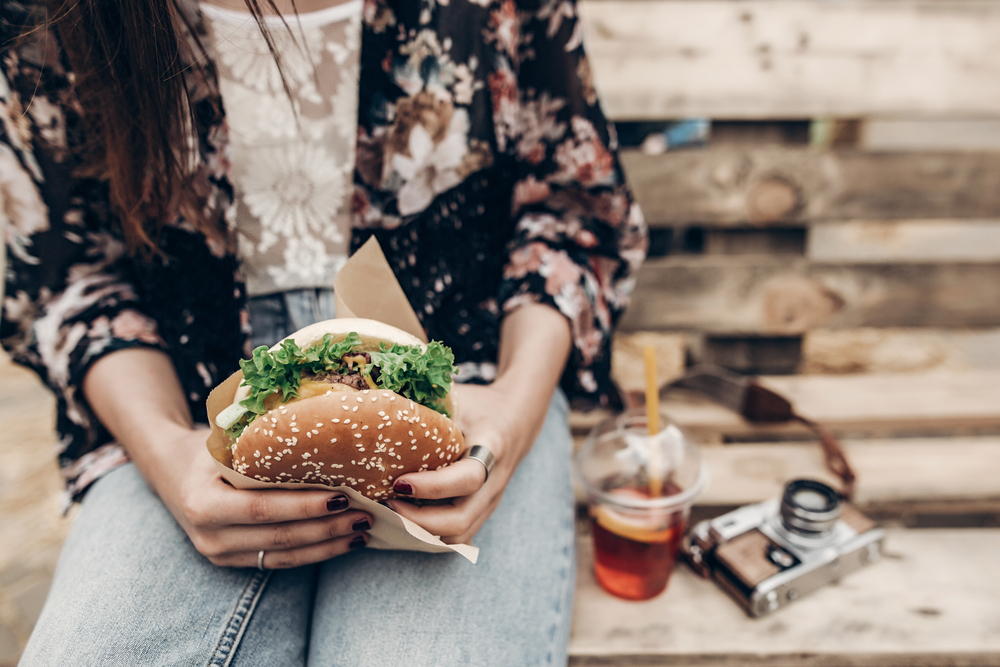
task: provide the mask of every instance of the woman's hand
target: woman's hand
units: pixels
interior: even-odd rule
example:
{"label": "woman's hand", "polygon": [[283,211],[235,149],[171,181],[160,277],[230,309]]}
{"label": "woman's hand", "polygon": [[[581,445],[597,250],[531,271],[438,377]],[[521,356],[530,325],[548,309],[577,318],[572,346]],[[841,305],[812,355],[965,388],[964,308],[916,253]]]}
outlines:
{"label": "woman's hand", "polygon": [[545,305],[526,305],[508,315],[503,322],[497,380],[489,386],[459,385],[454,388],[458,412],[457,421],[469,445],[488,446],[497,460],[487,480],[484,466],[476,460],[464,459],[440,470],[402,475],[394,483],[394,492],[417,499],[455,499],[449,504],[420,506],[398,500],[390,501],[391,508],[449,543],[469,542],[499,503],[510,479],[533,444],[544,423],[552,396],[561,375],[570,347],[569,323],[560,313]]}
{"label": "woman's hand", "polygon": [[288,568],[322,561],[365,546],[373,518],[367,513],[350,509],[347,495],[318,490],[238,490],[224,481],[205,446],[206,430],[193,430],[175,439],[175,451],[187,461],[159,474],[154,483],[157,493],[188,535],[196,549],[216,565],[234,567],[256,567],[259,550],[266,551],[263,564],[268,569]]}
{"label": "woman's hand", "polygon": [[191,540],[196,549],[216,565],[235,567],[257,567],[259,551],[266,551],[263,566],[271,570],[319,562],[365,545],[374,518],[365,513],[349,510],[346,496],[325,491],[289,490],[237,490],[224,481],[205,445],[208,430],[194,429],[171,362],[163,353],[146,349],[127,349],[107,355],[93,364],[84,381],[84,392],[99,417],[124,447],[152,490],[156,492]]}

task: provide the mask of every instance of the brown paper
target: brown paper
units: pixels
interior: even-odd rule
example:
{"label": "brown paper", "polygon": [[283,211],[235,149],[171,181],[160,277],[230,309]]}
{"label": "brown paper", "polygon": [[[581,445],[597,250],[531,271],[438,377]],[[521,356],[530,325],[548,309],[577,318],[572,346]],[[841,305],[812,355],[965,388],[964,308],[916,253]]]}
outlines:
{"label": "brown paper", "polygon": [[[470,545],[449,545],[411,521],[348,487],[333,487],[317,484],[270,483],[252,479],[231,469],[231,460],[229,456],[229,440],[224,431],[215,424],[215,417],[232,403],[243,372],[237,371],[210,393],[206,405],[211,432],[206,443],[224,478],[238,489],[317,489],[343,493],[349,497],[351,508],[369,512],[374,519],[367,548],[416,551],[431,553],[458,553],[473,563],[477,561],[479,549]],[[426,342],[426,336],[376,241],[373,237],[348,260],[335,279],[336,317],[359,317],[378,320],[409,332]]]}
{"label": "brown paper", "polygon": [[428,342],[426,334],[387,261],[375,237],[371,237],[362,247],[357,250],[337,273],[334,280],[334,294],[337,319],[355,317],[375,320],[391,325],[408,332],[424,342]]}

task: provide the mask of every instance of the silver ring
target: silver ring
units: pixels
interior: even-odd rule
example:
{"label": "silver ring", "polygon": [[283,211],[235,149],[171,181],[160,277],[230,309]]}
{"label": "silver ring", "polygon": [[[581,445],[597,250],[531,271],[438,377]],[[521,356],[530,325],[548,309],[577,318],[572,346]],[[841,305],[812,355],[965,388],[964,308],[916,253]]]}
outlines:
{"label": "silver ring", "polygon": [[473,445],[466,453],[464,458],[476,460],[484,466],[486,474],[485,482],[493,468],[496,460],[494,455],[488,447],[480,445]]}
{"label": "silver ring", "polygon": [[257,568],[262,571],[264,571],[267,569],[263,565],[263,561],[265,553],[265,550],[259,550],[257,557]]}

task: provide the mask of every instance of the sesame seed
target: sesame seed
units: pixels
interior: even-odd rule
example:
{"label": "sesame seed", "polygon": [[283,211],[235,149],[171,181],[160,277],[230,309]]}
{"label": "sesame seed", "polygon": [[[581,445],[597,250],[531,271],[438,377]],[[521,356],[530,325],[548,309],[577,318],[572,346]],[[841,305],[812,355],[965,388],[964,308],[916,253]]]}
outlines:
{"label": "sesame seed", "polygon": [[358,408],[358,406],[354,406],[352,410],[352,412],[357,412]]}
{"label": "sesame seed", "polygon": [[353,435],[357,438],[361,438],[363,434],[357,433]]}
{"label": "sesame seed", "polygon": [[356,399],[358,403],[363,403],[363,398],[359,397]]}

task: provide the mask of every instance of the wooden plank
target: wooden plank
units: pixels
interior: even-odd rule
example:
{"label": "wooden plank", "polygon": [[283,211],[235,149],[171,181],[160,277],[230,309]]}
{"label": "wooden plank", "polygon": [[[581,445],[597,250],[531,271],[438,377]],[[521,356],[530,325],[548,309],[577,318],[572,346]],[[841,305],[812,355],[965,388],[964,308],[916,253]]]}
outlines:
{"label": "wooden plank", "polygon": [[820,262],[849,262],[853,263],[913,261],[994,262],[1000,261],[1000,220],[852,220],[816,222],[809,226],[806,254],[810,260]]}
{"label": "wooden plank", "polygon": [[1000,219],[1000,154],[985,152],[927,153],[869,153],[853,150],[818,151],[803,147],[728,145],[652,156],[633,151],[622,151],[622,162],[646,217],[652,226],[686,226],[694,224],[727,226],[800,224],[820,220],[906,220],[930,218],[947,219],[961,218]]}
{"label": "wooden plank", "polygon": [[[977,501],[1000,511],[1000,437],[910,438],[871,440],[843,440],[842,444],[858,476],[854,500],[859,507],[897,505],[914,502],[944,504]],[[821,448],[815,443],[741,443],[736,445],[702,447],[701,451],[711,472],[710,486],[698,501],[698,505],[737,506],[777,497],[787,482],[798,477],[808,477],[839,486],[837,478],[826,469]]]}
{"label": "wooden plank", "polygon": [[[1000,427],[1000,372],[977,371],[902,374],[823,376],[767,376],[759,380],[791,400],[799,413],[839,433],[861,432],[872,433],[963,431],[997,431]],[[718,442],[720,438],[739,438],[773,436],[809,432],[797,424],[762,426],[751,425],[733,412],[694,394],[671,392],[660,403],[668,415],[701,442]],[[571,423],[574,433],[581,436],[610,414],[606,412],[595,411],[591,413],[572,413]]]}
{"label": "wooden plank", "polygon": [[1000,529],[960,530],[919,530],[889,529],[884,560],[848,576],[840,584],[821,589],[769,617],[751,619],[711,581],[699,578],[683,565],[674,572],[667,591],[655,600],[637,603],[615,599],[601,590],[593,578],[591,547],[585,535],[580,538],[577,593],[570,646],[570,665],[644,666],[691,665],[706,667],[748,665],[774,667],[862,666],[899,667],[914,665],[947,667],[1000,665],[1000,572],[996,567],[996,554],[1000,552]]}
{"label": "wooden plank", "polygon": [[[804,375],[910,373],[935,371],[1000,370],[1000,329],[957,330],[926,328],[863,328],[835,330],[813,330],[802,336],[801,357],[797,372]],[[616,334],[613,352],[612,371],[618,386],[625,390],[642,392],[644,388],[642,345],[650,345],[658,350],[659,385],[683,374],[687,358],[696,363],[719,361],[716,354],[706,354],[706,345],[719,347],[720,342],[737,343],[737,338],[719,338],[697,334],[647,332],[634,333],[620,332]],[[750,346],[766,343],[772,337],[748,336],[744,338]],[[790,338],[780,336],[773,341],[777,343]]]}
{"label": "wooden plank", "polygon": [[816,330],[803,335],[802,361],[798,372],[805,374],[884,373],[908,373],[935,370],[959,369],[1000,370],[1000,330],[888,329],[865,328],[841,330]]}
{"label": "wooden plank", "polygon": [[1000,119],[921,119],[873,118],[863,121],[860,134],[859,147],[873,151],[953,151],[966,150],[971,151],[1000,150]]}
{"label": "wooden plank", "polygon": [[895,327],[994,327],[1000,325],[1000,263],[943,263],[843,264],[812,263],[802,260],[735,255],[731,256],[675,257],[648,260],[639,272],[634,297],[622,321],[622,330],[688,330],[721,333],[797,334],[820,328]]}
{"label": "wooden plank", "polygon": [[610,116],[619,119],[660,119],[699,115],[717,118],[782,118],[949,115],[963,117],[1000,115],[1000,88],[995,84],[1000,65],[1000,5],[991,1],[898,0],[894,2],[795,0],[592,0],[581,4],[595,82]]}

